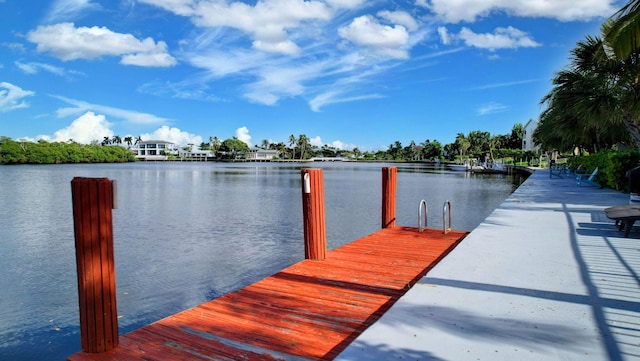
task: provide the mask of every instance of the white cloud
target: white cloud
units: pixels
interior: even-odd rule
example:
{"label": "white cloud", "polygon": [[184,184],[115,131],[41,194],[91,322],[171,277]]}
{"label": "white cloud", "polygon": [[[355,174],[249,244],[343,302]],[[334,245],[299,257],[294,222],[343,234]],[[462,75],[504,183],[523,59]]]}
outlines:
{"label": "white cloud", "polygon": [[339,8],[352,9],[356,8],[365,3],[365,0],[326,0],[327,3],[333,7],[339,9]]}
{"label": "white cloud", "polygon": [[17,86],[7,82],[0,82],[0,112],[6,112],[11,111],[16,109],[25,108],[29,107],[29,104],[23,99],[30,96],[33,96],[36,92],[24,90]]}
{"label": "white cloud", "polygon": [[345,96],[342,92],[336,91],[329,91],[318,95],[309,101],[310,109],[315,112],[319,112],[321,108],[327,105],[333,104],[350,102],[366,100],[371,99],[377,99],[385,97],[379,94],[368,94],[356,96]]}
{"label": "white cloud", "polygon": [[353,144],[345,143],[339,140],[338,140],[331,142],[331,146],[337,149],[344,150],[351,150],[355,148],[357,148],[357,146]]}
{"label": "white cloud", "polygon": [[44,20],[45,23],[53,23],[73,19],[81,16],[88,11],[100,9],[100,5],[92,2],[89,0],[55,0],[53,3],[49,11]]}
{"label": "white cloud", "polygon": [[226,101],[213,94],[209,93],[207,85],[201,82],[185,81],[178,82],[162,81],[157,80],[143,84],[137,88],[137,91],[144,94],[150,94],[155,96],[182,99],[200,100],[204,101],[215,102]]}
{"label": "white cloud", "polygon": [[[110,129],[111,125],[106,119],[104,115],[96,114],[93,112],[87,112],[76,119],[67,127],[56,131],[51,138],[52,141],[66,142],[71,139],[79,143],[88,144],[95,140],[101,141],[106,137],[113,138],[114,132]],[[47,139],[47,136],[39,136],[40,139]]]}
{"label": "white cloud", "polygon": [[47,64],[35,62],[23,63],[16,61],[14,63],[19,69],[25,73],[30,75],[34,75],[39,73],[43,71],[56,75],[56,76],[67,77],[79,75],[84,75],[83,73],[76,71],[68,71],[64,68]]}
{"label": "white cloud", "polygon": [[249,129],[245,126],[242,127],[237,129],[235,133],[236,138],[237,138],[245,143],[249,146],[251,147],[252,146],[251,141],[251,137],[249,134]]}
{"label": "white cloud", "polygon": [[437,31],[440,37],[442,43],[446,45],[450,44],[451,40],[449,36],[448,30],[443,26],[441,26],[437,28]]}
{"label": "white cloud", "polygon": [[403,11],[385,11],[387,10],[378,12],[378,16],[385,19],[394,24],[402,25],[409,31],[414,31],[418,30],[419,26],[418,22],[408,13]]}
{"label": "white cloud", "polygon": [[[357,7],[372,7],[371,3],[363,0],[259,0],[251,2],[207,0],[140,0],[142,2],[160,7],[177,15],[187,17],[202,30],[197,37],[181,42],[182,59],[193,66],[208,71],[200,76],[202,84],[221,78],[239,82],[242,95],[251,102],[271,106],[276,105],[282,99],[306,96],[315,112],[324,104],[380,97],[379,95],[363,94],[363,85],[377,74],[408,59],[410,49],[420,43],[428,34],[419,21],[410,12],[382,10],[368,16],[357,17],[361,12]],[[330,95],[340,92],[340,98]]]}
{"label": "white cloud", "polygon": [[345,143],[339,140],[332,141],[332,142],[328,144],[323,142],[320,136],[317,136],[310,139],[309,140],[309,144],[313,145],[312,146],[320,148],[326,145],[330,146],[336,149],[343,150],[351,150],[358,147],[356,145],[352,144]]}
{"label": "white cloud", "polygon": [[[161,7],[178,15],[189,17],[199,27],[230,27],[241,31],[252,39],[254,48],[267,52],[291,55],[297,55],[301,49],[289,38],[288,32],[292,29],[301,28],[306,21],[330,20],[333,15],[332,9],[324,3],[319,1],[287,0],[265,0],[257,1],[254,6],[241,2],[200,1],[164,0],[143,0],[143,2]],[[339,5],[353,6],[359,2],[352,1],[348,3],[341,1],[334,4]]]}
{"label": "white cloud", "polygon": [[477,110],[477,114],[481,116],[486,115],[502,112],[507,110],[509,108],[505,105],[494,102],[490,103],[485,105],[481,107]]}
{"label": "white cloud", "polygon": [[151,114],[134,111],[90,103],[82,101],[59,96],[51,96],[74,106],[72,107],[58,109],[57,112],[58,117],[74,116],[89,111],[95,111],[106,114],[111,117],[115,117],[136,124],[157,124],[166,122],[168,119],[155,116]]}
{"label": "white cloud", "polygon": [[468,89],[473,91],[478,90],[482,90],[498,88],[515,86],[539,81],[542,79],[526,79],[528,80],[512,81],[513,82],[493,83],[484,85]]}
{"label": "white cloud", "polygon": [[302,94],[305,90],[304,83],[316,78],[324,72],[329,70],[330,65],[322,62],[314,62],[310,64],[294,66],[294,64],[284,64],[278,67],[270,66],[265,66],[257,71],[256,75],[258,80],[246,86],[246,91],[244,95],[250,101],[266,105],[274,105],[281,97],[294,97]]}
{"label": "white cloud", "polygon": [[464,42],[468,46],[494,51],[498,49],[510,48],[512,49],[524,47],[538,47],[542,45],[537,43],[529,34],[510,26],[506,28],[500,27],[495,29],[493,33],[478,34],[466,27],[462,28],[459,34],[455,34],[449,33],[443,26],[437,29],[443,44],[449,44],[459,40]]}
{"label": "white cloud", "polygon": [[144,133],[139,136],[144,140],[162,140],[171,142],[176,144],[179,146],[185,146],[189,144],[200,145],[203,141],[202,137],[197,135],[191,134],[174,127],[163,126],[151,133]]}
{"label": "white cloud", "polygon": [[168,53],[166,43],[162,41],[156,42],[150,38],[139,40],[132,35],[113,32],[105,27],[77,27],[72,23],[61,23],[55,25],[39,26],[27,34],[27,39],[31,42],[36,43],[38,52],[50,52],[55,56],[64,61],[79,59],[93,59],[103,56],[122,56],[121,64],[155,67],[167,67],[175,65],[177,61]]}
{"label": "white cloud", "polygon": [[337,31],[341,37],[357,45],[365,46],[378,54],[400,59],[404,59],[408,58],[408,52],[404,47],[409,43],[409,35],[405,27],[401,25],[390,26],[381,24],[374,18],[370,16],[361,16],[356,18],[347,26],[341,28]]}
{"label": "white cloud", "polygon": [[451,23],[457,23],[463,21],[472,22],[482,17],[487,17],[492,13],[499,12],[518,17],[541,17],[557,19],[561,21],[585,21],[597,18],[603,18],[615,13],[614,0],[583,0],[579,1],[571,0],[458,0],[420,0],[417,4],[427,7],[446,22]]}

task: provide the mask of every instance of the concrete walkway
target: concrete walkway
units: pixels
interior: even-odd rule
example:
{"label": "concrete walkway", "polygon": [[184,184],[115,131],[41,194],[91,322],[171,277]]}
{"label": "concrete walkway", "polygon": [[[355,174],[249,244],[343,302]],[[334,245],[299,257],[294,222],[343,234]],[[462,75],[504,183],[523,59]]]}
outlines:
{"label": "concrete walkway", "polygon": [[[549,179],[549,170],[539,170],[532,175],[453,251],[404,296],[378,321],[353,342],[336,360],[596,360],[640,360],[640,228],[633,229],[628,239],[604,215],[603,209],[612,205],[628,204],[629,195],[611,190],[577,186],[574,177]],[[453,224],[455,229],[455,219],[464,215],[453,214]]]}

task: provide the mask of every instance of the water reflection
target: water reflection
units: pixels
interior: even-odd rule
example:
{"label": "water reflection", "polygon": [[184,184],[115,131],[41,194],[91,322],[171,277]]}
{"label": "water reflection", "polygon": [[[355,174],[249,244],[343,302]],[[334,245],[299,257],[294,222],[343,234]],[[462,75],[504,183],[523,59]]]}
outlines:
{"label": "water reflection", "polygon": [[[0,267],[3,271],[0,286],[0,359],[25,360],[62,360],[69,354],[80,350],[78,323],[77,294],[70,183],[74,176],[107,177],[118,181],[118,207],[113,214],[120,332],[124,333],[256,281],[302,259],[304,253],[301,206],[300,169],[310,164],[135,163],[131,164],[35,166],[1,167],[0,173]],[[455,173],[439,168],[410,164],[398,165],[398,225],[417,226],[419,201],[426,198],[429,206],[429,227],[441,228],[442,203],[448,199],[452,204],[453,229],[472,230],[514,190],[513,178],[502,176]],[[330,249],[380,229],[381,164],[314,163],[324,171],[327,241]]]}

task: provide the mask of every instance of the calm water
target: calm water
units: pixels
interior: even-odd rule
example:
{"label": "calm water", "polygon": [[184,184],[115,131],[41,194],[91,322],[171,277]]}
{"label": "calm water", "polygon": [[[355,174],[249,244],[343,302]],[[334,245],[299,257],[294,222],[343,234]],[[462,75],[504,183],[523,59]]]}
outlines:
{"label": "calm water", "polygon": [[[80,350],[74,241],[70,182],[75,176],[107,177],[118,181],[118,209],[113,211],[119,323],[122,334],[256,281],[304,258],[301,200],[300,164],[136,163],[130,164],[95,165],[0,166],[0,345],[0,360],[64,360],[66,356]],[[398,169],[398,197],[397,216],[399,225],[417,226],[419,201],[426,198],[429,206],[429,227],[442,228],[442,202],[451,201],[454,229],[471,230],[486,218],[517,186],[522,180],[500,175],[472,175],[427,168],[420,165],[396,165]],[[386,164],[316,163],[312,166],[323,168],[328,249],[332,249],[380,229],[381,169]]]}

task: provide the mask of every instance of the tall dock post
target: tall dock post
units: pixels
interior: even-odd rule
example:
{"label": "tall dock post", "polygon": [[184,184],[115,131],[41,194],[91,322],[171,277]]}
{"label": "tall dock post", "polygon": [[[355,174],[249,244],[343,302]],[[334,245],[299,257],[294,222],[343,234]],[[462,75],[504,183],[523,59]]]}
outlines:
{"label": "tall dock post", "polygon": [[397,167],[383,167],[382,170],[382,228],[396,227],[396,198],[397,184],[396,186],[397,171]]}
{"label": "tall dock post", "polygon": [[118,346],[118,330],[113,240],[112,211],[115,202],[113,182],[106,178],[86,178],[76,177],[71,181],[78,283],[81,344],[83,351],[89,353],[98,353],[107,351]]}
{"label": "tall dock post", "polygon": [[301,171],[302,183],[303,217],[304,229],[305,259],[316,260],[324,260],[326,256],[326,228],[324,204],[324,193],[322,169],[304,169]]}

